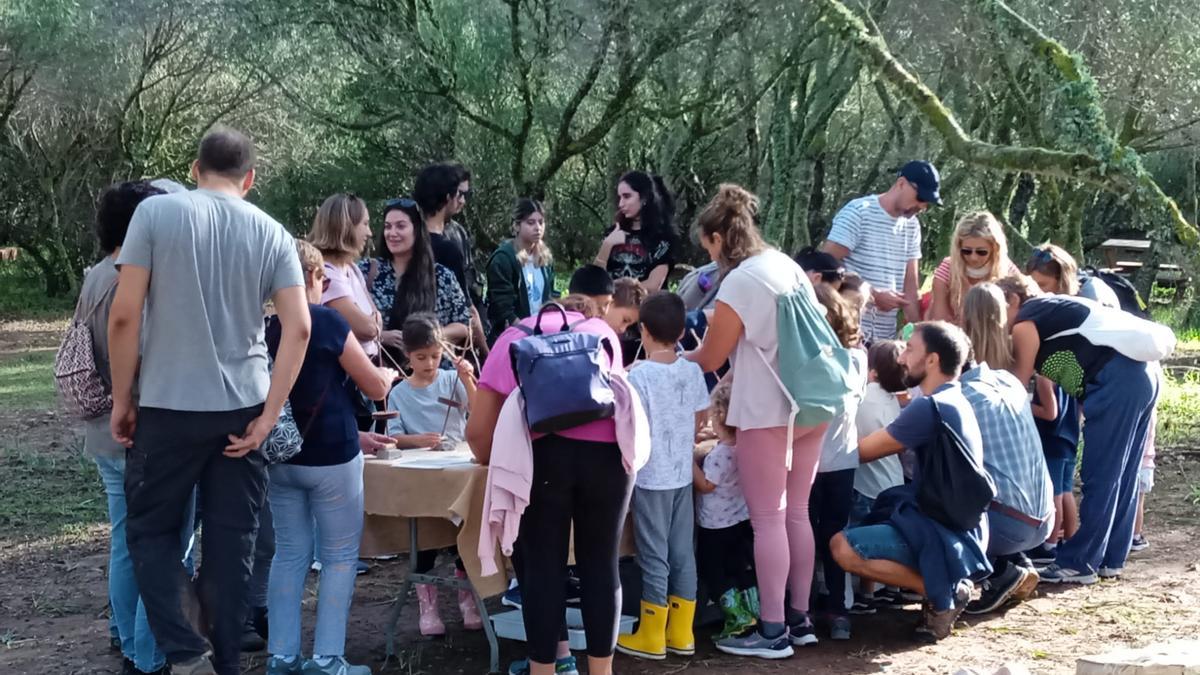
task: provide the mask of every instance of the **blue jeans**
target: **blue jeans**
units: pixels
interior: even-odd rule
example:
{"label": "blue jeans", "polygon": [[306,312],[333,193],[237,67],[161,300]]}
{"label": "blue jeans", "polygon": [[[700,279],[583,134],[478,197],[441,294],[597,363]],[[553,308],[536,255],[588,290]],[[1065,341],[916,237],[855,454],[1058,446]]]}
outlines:
{"label": "blue jeans", "polygon": [[987,552],[988,558],[996,558],[1020,553],[1035,547],[1046,540],[1053,526],[1053,517],[1048,518],[1037,527],[995,510],[988,510],[987,513],[989,533]]}
{"label": "blue jeans", "polygon": [[270,506],[274,521],[276,545],[268,582],[269,651],[273,654],[288,656],[301,654],[301,608],[307,575],[314,555],[314,517],[318,525],[319,539],[316,543],[322,563],[319,581],[316,629],[312,654],[324,656],[340,656],[344,654],[346,628],[355,584],[357,559],[363,527],[363,458],[361,454],[349,462],[332,466],[305,466],[281,464],[270,465]]}
{"label": "blue jeans", "polygon": [[[109,572],[109,598],[112,610],[112,623],[116,628],[116,636],[120,639],[122,652],[141,672],[152,672],[160,669],[166,664],[166,657],[158,647],[150,628],[134,575],[133,563],[126,543],[126,505],[124,484],[125,462],[123,458],[97,457],[93,458],[96,464],[106,492],[111,529]],[[193,537],[193,507],[186,515],[181,527],[181,554],[185,565],[190,562]],[[189,574],[194,573],[194,569],[189,568]]]}
{"label": "blue jeans", "polygon": [[1101,370],[1093,381],[1086,386],[1086,395],[1081,404],[1086,422],[1083,429],[1084,451],[1081,467],[1082,490],[1079,511],[1080,527],[1074,536],[1057,547],[1056,559],[1062,567],[1082,571],[1098,571],[1099,567],[1122,569],[1130,549],[1138,499],[1138,478],[1149,421],[1159,392],[1159,382],[1147,363],[1137,362],[1117,354]]}
{"label": "blue jeans", "polygon": [[852,497],[849,519],[849,526],[856,526],[863,522],[872,510],[875,502],[875,498],[870,498],[858,491],[854,489]]}

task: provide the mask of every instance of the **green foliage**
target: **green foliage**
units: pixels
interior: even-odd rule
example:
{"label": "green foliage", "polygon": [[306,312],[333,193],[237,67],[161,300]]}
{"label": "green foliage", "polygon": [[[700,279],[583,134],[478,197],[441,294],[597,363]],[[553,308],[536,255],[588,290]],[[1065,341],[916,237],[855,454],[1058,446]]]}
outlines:
{"label": "green foliage", "polygon": [[[416,170],[430,161],[457,159],[472,168],[476,198],[462,218],[475,234],[481,259],[508,234],[506,211],[516,195],[541,194],[549,206],[548,240],[565,270],[591,257],[612,217],[612,182],[627,167],[661,173],[678,198],[679,223],[686,228],[720,182],[741,182],[760,194],[769,238],[788,249],[823,238],[833,213],[849,198],[889,186],[889,168],[915,156],[933,159],[942,171],[947,207],[924,217],[926,256],[938,260],[957,215],[987,205],[1008,221],[1014,238],[1053,239],[1085,253],[1110,236],[1143,229],[1164,263],[1191,257],[1177,212],[1155,191],[1160,184],[1193,221],[1199,208],[1191,111],[1200,106],[1200,81],[1182,75],[1200,69],[1200,28],[1189,0],[1068,0],[1054,4],[1014,0],[1010,8],[1041,36],[1036,46],[1020,45],[976,2],[874,0],[848,4],[869,42],[886,47],[939,98],[914,105],[879,81],[818,14],[818,2],[683,0],[665,5],[637,0],[442,0],[418,3],[207,0],[189,5],[170,0],[15,0],[0,4],[0,245],[21,247],[51,296],[69,297],[96,253],[89,227],[96,196],[112,180],[164,176],[185,180],[196,140],[217,121],[247,129],[261,149],[259,180],[251,198],[298,233],[307,230],[316,207],[332,191],[353,190],[377,208],[385,198],[408,193]],[[1108,196],[1120,181],[1103,186],[1077,182],[1080,166],[1054,176],[1019,174],[960,161],[940,133],[932,133],[921,110],[952,113],[968,136],[1015,149],[1006,167],[1026,162],[1033,147],[1094,155],[1103,178],[1127,171],[1139,176],[1137,200]],[[1141,156],[1152,174],[1134,172]]]}
{"label": "green foliage", "polygon": [[1165,389],[1160,394],[1158,405],[1158,420],[1156,442],[1160,447],[1192,446],[1200,433],[1200,371],[1193,369],[1184,370],[1181,374],[1172,373],[1168,370]]}
{"label": "green foliage", "polygon": [[3,290],[0,294],[0,319],[9,318],[35,319],[57,317],[70,312],[73,307],[73,299],[65,296],[55,297],[47,296],[40,271],[34,266],[20,258],[13,262],[0,262],[0,286]]}

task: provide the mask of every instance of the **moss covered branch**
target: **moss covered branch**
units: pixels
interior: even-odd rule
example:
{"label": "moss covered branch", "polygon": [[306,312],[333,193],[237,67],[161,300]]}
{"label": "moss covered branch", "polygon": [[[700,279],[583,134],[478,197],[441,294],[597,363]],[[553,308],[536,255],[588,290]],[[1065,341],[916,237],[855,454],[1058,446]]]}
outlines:
{"label": "moss covered branch", "polygon": [[999,0],[977,0],[992,17],[1029,46],[1053,68],[1064,82],[1071,107],[1080,113],[1073,118],[1074,140],[1066,150],[1032,146],[998,145],[981,141],[970,136],[936,94],[894,57],[883,40],[871,34],[861,19],[839,0],[818,0],[823,10],[821,19],[831,32],[852,45],[869,66],[914,106],[940,135],[952,155],[969,164],[1007,171],[1025,172],[1085,182],[1105,190],[1132,197],[1144,207],[1158,211],[1171,223],[1178,239],[1186,245],[1195,245],[1200,239],[1195,227],[1186,221],[1178,207],[1161,189],[1140,163],[1136,153],[1119,145],[1105,123],[1096,86],[1081,59],[1039,31]]}

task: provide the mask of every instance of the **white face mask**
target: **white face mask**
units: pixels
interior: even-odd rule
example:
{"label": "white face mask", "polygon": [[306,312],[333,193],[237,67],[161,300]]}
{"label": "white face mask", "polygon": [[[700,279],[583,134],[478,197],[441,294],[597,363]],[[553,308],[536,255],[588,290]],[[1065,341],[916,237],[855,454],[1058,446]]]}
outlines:
{"label": "white face mask", "polygon": [[990,272],[990,265],[985,264],[985,265],[978,267],[965,266],[965,272],[968,278],[975,280],[978,280],[987,278]]}

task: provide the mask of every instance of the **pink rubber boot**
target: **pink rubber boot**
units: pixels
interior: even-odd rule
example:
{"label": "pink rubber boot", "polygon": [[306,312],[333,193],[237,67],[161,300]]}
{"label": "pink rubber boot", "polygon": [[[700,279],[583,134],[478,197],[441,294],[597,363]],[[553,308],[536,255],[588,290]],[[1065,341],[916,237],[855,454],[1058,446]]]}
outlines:
{"label": "pink rubber boot", "polygon": [[420,633],[424,636],[441,636],[445,634],[445,627],[440,616],[438,606],[438,587],[428,584],[416,584],[415,588],[419,606],[419,625]]}
{"label": "pink rubber boot", "polygon": [[[463,620],[464,626],[467,630],[482,630],[482,624],[481,616],[473,595],[470,590],[458,589],[458,603]],[[461,580],[466,580],[467,577],[464,571],[455,569],[455,577]]]}

